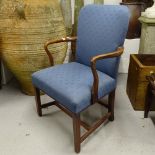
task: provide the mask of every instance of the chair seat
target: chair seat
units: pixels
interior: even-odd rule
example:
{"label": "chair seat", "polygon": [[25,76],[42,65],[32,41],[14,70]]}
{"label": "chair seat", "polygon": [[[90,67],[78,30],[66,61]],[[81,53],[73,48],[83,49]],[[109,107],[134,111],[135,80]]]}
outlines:
{"label": "chair seat", "polygon": [[[32,74],[32,81],[35,86],[43,91],[48,95],[57,101],[71,111],[75,113],[79,113],[80,112],[86,108],[91,104],[91,90],[93,83],[93,77],[92,73],[91,68],[82,64],[75,62],[71,62],[73,63],[69,63],[61,65],[57,65],[53,67],[47,68]],[[116,85],[116,80],[112,78],[106,74],[102,72],[98,71],[99,79],[99,86],[98,97],[102,97],[106,95],[115,89]]]}

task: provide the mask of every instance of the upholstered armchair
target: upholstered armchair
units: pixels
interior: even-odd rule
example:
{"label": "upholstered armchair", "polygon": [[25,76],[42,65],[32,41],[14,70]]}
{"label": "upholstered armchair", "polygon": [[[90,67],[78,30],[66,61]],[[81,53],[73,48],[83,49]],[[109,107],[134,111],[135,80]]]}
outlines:
{"label": "upholstered armchair", "polygon": [[[126,35],[128,28],[129,14],[128,10],[125,6],[113,5],[88,5],[81,10],[79,18],[78,27],[78,32],[77,37],[68,37],[60,39],[55,41],[51,40],[45,43],[45,50],[47,53],[52,67],[47,68],[39,71],[32,74],[32,80],[36,93],[36,102],[38,115],[42,117],[42,109],[52,105],[55,105],[72,117],[73,121],[74,140],[75,152],[80,153],[80,144],[107,119],[113,122],[114,118],[114,102],[118,68],[121,54],[123,53],[123,46]],[[52,56],[48,48],[48,45],[63,42],[68,42],[71,41],[77,41],[76,56],[75,62],[59,65],[54,65],[54,61]],[[90,106],[99,103],[104,107],[108,109],[106,115],[96,122],[93,126],[89,126],[84,122],[80,120],[80,113]],[[41,104],[40,95],[40,90],[55,100],[55,101],[45,104]],[[108,103],[102,103],[101,99],[108,94]],[[83,126],[87,131],[81,136],[80,130],[80,126]]]}

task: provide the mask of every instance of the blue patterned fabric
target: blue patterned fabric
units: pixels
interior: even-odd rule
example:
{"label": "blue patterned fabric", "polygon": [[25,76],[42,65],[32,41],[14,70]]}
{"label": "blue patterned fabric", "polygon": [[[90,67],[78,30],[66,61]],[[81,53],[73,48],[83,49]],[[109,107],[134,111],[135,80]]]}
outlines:
{"label": "blue patterned fabric", "polygon": [[[128,10],[125,6],[103,5],[88,5],[81,10],[79,20],[78,30],[77,51],[77,58],[76,62],[67,64],[59,65],[42,70],[37,72],[32,75],[32,81],[34,85],[38,88],[42,90],[48,95],[73,112],[78,113],[88,107],[91,103],[91,91],[93,83],[93,77],[92,72],[90,66],[90,61],[91,57],[96,55],[114,51],[118,47],[123,45],[127,31],[129,18],[129,14]],[[103,60],[97,62],[97,66],[99,78],[99,82],[98,97],[102,97],[108,94],[115,89],[116,85],[116,77],[118,69],[119,58],[115,58],[111,59]]]}
{"label": "blue patterned fabric", "polygon": [[[91,90],[93,83],[93,76],[90,67],[84,65],[79,63],[73,62],[74,63],[62,64],[64,65],[59,65],[45,69],[42,70],[37,72],[32,75],[32,81],[35,86],[42,90],[48,95],[56,100],[70,110],[75,113],[78,113],[90,105],[91,97]],[[99,85],[99,93],[98,91],[99,97],[101,97],[106,95],[110,92],[115,89],[116,85],[116,80],[115,80],[109,76],[99,71],[98,70],[99,80],[100,78]]]}
{"label": "blue patterned fabric", "polygon": [[[77,52],[76,58],[77,56],[77,62],[84,64],[88,66],[90,65],[90,61],[91,57],[96,55],[114,51],[118,47],[123,45],[126,35],[128,27],[129,17],[129,12],[126,6],[118,5],[88,5],[81,10],[79,18],[78,33],[77,50],[76,54]],[[97,64],[97,69],[115,78],[117,74],[119,62],[119,58],[114,58],[112,59],[108,59],[99,61]]]}

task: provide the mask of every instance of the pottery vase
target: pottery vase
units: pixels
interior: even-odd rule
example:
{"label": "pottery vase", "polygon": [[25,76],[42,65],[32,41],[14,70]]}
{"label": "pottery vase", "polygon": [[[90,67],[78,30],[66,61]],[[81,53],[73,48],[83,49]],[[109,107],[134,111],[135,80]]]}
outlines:
{"label": "pottery vase", "polygon": [[[62,14],[60,6],[58,0],[1,0],[0,3],[0,50],[2,53],[2,58],[7,67],[8,67],[20,83],[22,91],[29,95],[34,95],[33,87],[31,81],[31,74],[34,72],[47,67],[50,66],[50,63],[44,49],[44,44],[47,40],[52,39],[54,40],[66,36],[66,32],[65,28]],[[63,63],[66,55],[67,48],[67,44],[61,43],[62,44],[57,44],[50,46],[50,50],[53,55],[55,64],[59,64]]]}

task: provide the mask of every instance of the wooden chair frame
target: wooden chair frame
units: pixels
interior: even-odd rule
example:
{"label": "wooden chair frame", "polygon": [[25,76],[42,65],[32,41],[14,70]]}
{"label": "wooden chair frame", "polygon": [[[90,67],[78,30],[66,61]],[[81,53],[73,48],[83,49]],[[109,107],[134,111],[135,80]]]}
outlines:
{"label": "wooden chair frame", "polygon": [[[80,152],[80,144],[94,131],[106,120],[108,119],[111,121],[115,120],[114,119],[114,104],[115,94],[115,90],[112,91],[109,95],[108,100],[108,104],[103,103],[99,98],[98,100],[98,88],[99,80],[96,68],[96,62],[99,60],[107,58],[111,58],[120,56],[123,53],[124,49],[123,47],[119,47],[116,51],[104,54],[99,55],[92,57],[91,62],[91,68],[94,79],[94,80],[91,93],[91,100],[92,104],[98,103],[102,105],[106,108],[108,109],[108,111],[106,115],[100,119],[91,127],[87,124],[84,122],[80,120],[80,113],[76,114],[72,112],[60,104],[56,101],[50,102],[45,104],[41,104],[40,95],[40,91],[39,89],[35,87],[35,95],[37,110],[37,112],[39,116],[42,116],[42,109],[54,105],[61,109],[62,110],[71,117],[72,117],[73,121],[74,142],[75,152],[78,153]],[[48,49],[48,45],[57,43],[66,42],[70,42],[74,41],[74,43],[77,39],[77,37],[67,37],[59,40],[53,41],[51,40],[45,43],[44,47],[47,54],[49,58],[51,66],[55,65],[54,64],[53,57],[49,50]],[[81,136],[80,130],[80,126],[83,126],[86,130],[86,132]]]}

